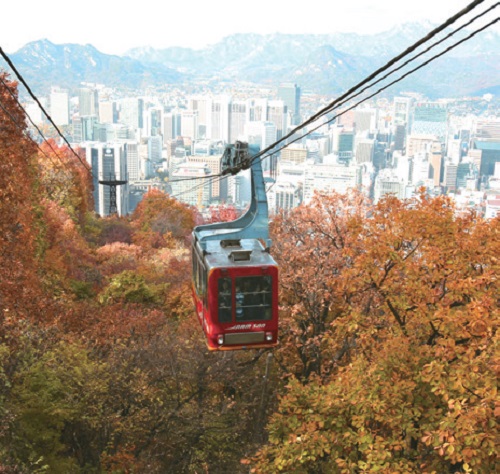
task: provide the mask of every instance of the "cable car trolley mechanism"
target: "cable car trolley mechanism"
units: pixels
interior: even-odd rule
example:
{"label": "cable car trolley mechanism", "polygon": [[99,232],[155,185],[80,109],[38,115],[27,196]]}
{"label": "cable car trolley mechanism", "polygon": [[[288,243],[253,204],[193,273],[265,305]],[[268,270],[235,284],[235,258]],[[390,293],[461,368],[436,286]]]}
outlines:
{"label": "cable car trolley mechanism", "polygon": [[227,145],[222,158],[222,174],[235,174],[242,169],[251,169],[251,200],[250,207],[244,215],[233,221],[196,226],[193,232],[192,251],[193,277],[192,292],[198,319],[204,332],[209,350],[233,350],[269,347],[277,345],[278,321],[278,265],[269,253],[271,242],[269,238],[268,219],[268,207],[260,158],[252,160],[250,152],[255,155],[259,149],[242,142],[237,142],[233,145]]}

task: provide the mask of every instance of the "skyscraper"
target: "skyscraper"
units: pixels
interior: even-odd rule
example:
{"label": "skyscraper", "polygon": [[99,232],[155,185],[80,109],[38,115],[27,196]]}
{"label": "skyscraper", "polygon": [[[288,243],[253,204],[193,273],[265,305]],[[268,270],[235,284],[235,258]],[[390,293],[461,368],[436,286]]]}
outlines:
{"label": "skyscraper", "polygon": [[98,92],[96,89],[88,88],[80,88],[78,92],[79,102],[79,112],[80,116],[98,115],[99,108],[98,105]]}
{"label": "skyscraper", "polygon": [[[244,140],[253,145],[257,145],[262,151],[276,141],[276,127],[273,122],[259,121],[252,121],[245,124]],[[262,168],[264,172],[271,168],[271,157],[268,156],[262,160]]]}
{"label": "skyscraper", "polygon": [[227,96],[219,96],[221,97],[214,98],[211,105],[211,111],[207,126],[207,138],[211,138],[213,140],[221,140],[229,144],[229,110],[231,99]]}
{"label": "skyscraper", "polygon": [[300,105],[301,95],[301,91],[300,87],[296,84],[290,83],[283,83],[278,88],[278,98],[282,100],[286,106],[289,113],[291,117],[291,125],[298,125],[301,121]]}
{"label": "skyscraper", "polygon": [[185,110],[181,112],[181,128],[180,135],[184,137],[188,137],[194,140],[198,139],[198,112],[190,110]]}
{"label": "skyscraper", "polygon": [[117,106],[115,101],[102,101],[98,103],[98,107],[99,123],[116,123],[118,117]]}
{"label": "skyscraper", "polygon": [[246,108],[247,106],[246,101],[232,101],[229,107],[229,143],[233,143],[237,140],[242,139],[244,132],[245,124],[247,120],[247,112]]}
{"label": "skyscraper", "polygon": [[401,125],[405,126],[408,131],[411,126],[411,110],[414,99],[407,97],[395,97],[393,105],[393,125]]}
{"label": "skyscraper", "polygon": [[117,211],[119,215],[126,215],[128,212],[128,195],[129,189],[127,184],[116,186],[114,191],[111,186],[100,184],[99,181],[108,180],[127,180],[127,165],[126,148],[125,144],[111,143],[93,143],[87,145],[85,149],[86,153],[86,159],[91,167],[93,179],[95,209],[98,214],[102,216],[109,215],[112,192],[116,191],[116,201]]}
{"label": "skyscraper", "polygon": [[356,163],[359,164],[368,162],[369,163],[373,163],[374,154],[375,148],[375,140],[367,138],[362,138],[357,140],[356,141],[356,149],[355,153]]}
{"label": "skyscraper", "polygon": [[201,207],[209,205],[211,200],[211,191],[212,189],[210,180],[204,179],[211,172],[206,163],[187,162],[179,165],[176,170],[172,172],[170,182],[172,191],[172,195],[176,196],[181,201],[191,205]]}
{"label": "skyscraper", "polygon": [[140,98],[127,98],[120,101],[119,122],[128,125],[136,130],[142,129],[144,125],[143,122],[144,100]]}
{"label": "skyscraper", "polygon": [[201,95],[199,96],[194,96],[188,97],[188,110],[192,111],[197,113],[197,124],[196,137],[203,138],[209,138],[210,131],[208,130],[210,121],[210,116],[212,108],[212,99],[207,96]]}
{"label": "skyscraper", "polygon": [[147,135],[152,137],[153,136],[162,136],[163,132],[163,109],[160,107],[150,107],[147,112]]}
{"label": "skyscraper", "polygon": [[56,88],[52,88],[50,96],[50,114],[52,119],[56,125],[69,125],[69,95],[67,90]]}
{"label": "skyscraper", "polygon": [[[187,160],[188,163],[204,163],[208,168],[211,175],[219,175],[222,171],[221,157],[220,153],[215,155],[199,155],[189,156]],[[217,179],[215,180],[211,180],[211,199],[222,201],[227,201],[227,179]]]}
{"label": "skyscraper", "polygon": [[422,102],[415,105],[414,114],[411,130],[412,135],[419,134],[432,134],[442,141],[444,141],[446,135],[447,129],[448,113],[446,105],[438,102]]}
{"label": "skyscraper", "polygon": [[339,161],[345,162],[349,162],[353,156],[354,144],[354,129],[348,128],[342,126],[332,127],[331,132],[332,146],[331,148],[333,153],[337,154],[339,158]]}
{"label": "skyscraper", "polygon": [[288,126],[287,113],[287,107],[283,100],[272,100],[268,101],[267,112],[267,120],[275,124],[277,132],[277,139],[280,139],[286,134]]}
{"label": "skyscraper", "polygon": [[164,144],[167,144],[167,142],[174,140],[181,135],[181,116],[179,111],[175,111],[164,114],[163,123],[163,134]]}
{"label": "skyscraper", "polygon": [[264,98],[259,99],[247,99],[247,122],[259,122],[267,120],[267,104],[268,100]]}

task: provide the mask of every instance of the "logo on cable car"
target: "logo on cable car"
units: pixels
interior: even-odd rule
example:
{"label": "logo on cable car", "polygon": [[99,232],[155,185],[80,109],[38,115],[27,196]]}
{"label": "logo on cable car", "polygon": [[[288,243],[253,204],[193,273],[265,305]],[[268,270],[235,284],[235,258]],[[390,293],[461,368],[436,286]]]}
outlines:
{"label": "logo on cable car", "polygon": [[253,329],[253,330],[266,328],[265,327],[265,323],[262,323],[258,324],[238,324],[234,326],[227,328],[227,330],[244,330]]}

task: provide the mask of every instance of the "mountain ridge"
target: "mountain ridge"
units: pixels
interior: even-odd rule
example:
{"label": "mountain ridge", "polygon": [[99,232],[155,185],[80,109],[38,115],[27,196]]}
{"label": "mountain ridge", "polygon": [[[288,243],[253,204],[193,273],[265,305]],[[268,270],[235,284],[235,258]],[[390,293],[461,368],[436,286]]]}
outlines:
{"label": "mountain ridge", "polygon": [[[97,82],[113,87],[120,86],[136,89],[159,86],[167,84],[176,85],[225,81],[248,82],[275,86],[282,82],[296,82],[304,90],[332,96],[348,89],[427,34],[434,26],[427,23],[410,23],[401,25],[383,33],[364,35],[356,33],[314,34],[236,34],[227,36],[218,42],[201,49],[174,47],[159,49],[148,47],[133,48],[121,56],[101,53],[92,45],[63,44],[57,45],[45,39],[29,43],[12,55],[12,60],[35,90],[46,93],[52,85],[75,89],[82,82]],[[488,30],[454,49],[391,89],[393,95],[405,90],[413,90],[429,97],[473,95],[479,91],[498,90],[500,83],[500,34]]]}

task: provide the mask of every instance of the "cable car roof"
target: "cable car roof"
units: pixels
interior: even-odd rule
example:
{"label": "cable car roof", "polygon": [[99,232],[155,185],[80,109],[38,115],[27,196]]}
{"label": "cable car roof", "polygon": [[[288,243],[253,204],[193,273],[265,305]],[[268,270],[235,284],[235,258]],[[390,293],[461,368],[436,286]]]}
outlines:
{"label": "cable car roof", "polygon": [[242,239],[234,241],[234,245],[225,245],[224,241],[218,240],[206,242],[205,256],[204,258],[209,269],[222,267],[229,268],[233,267],[266,266],[277,266],[276,262],[266,250],[259,240],[255,239]]}

